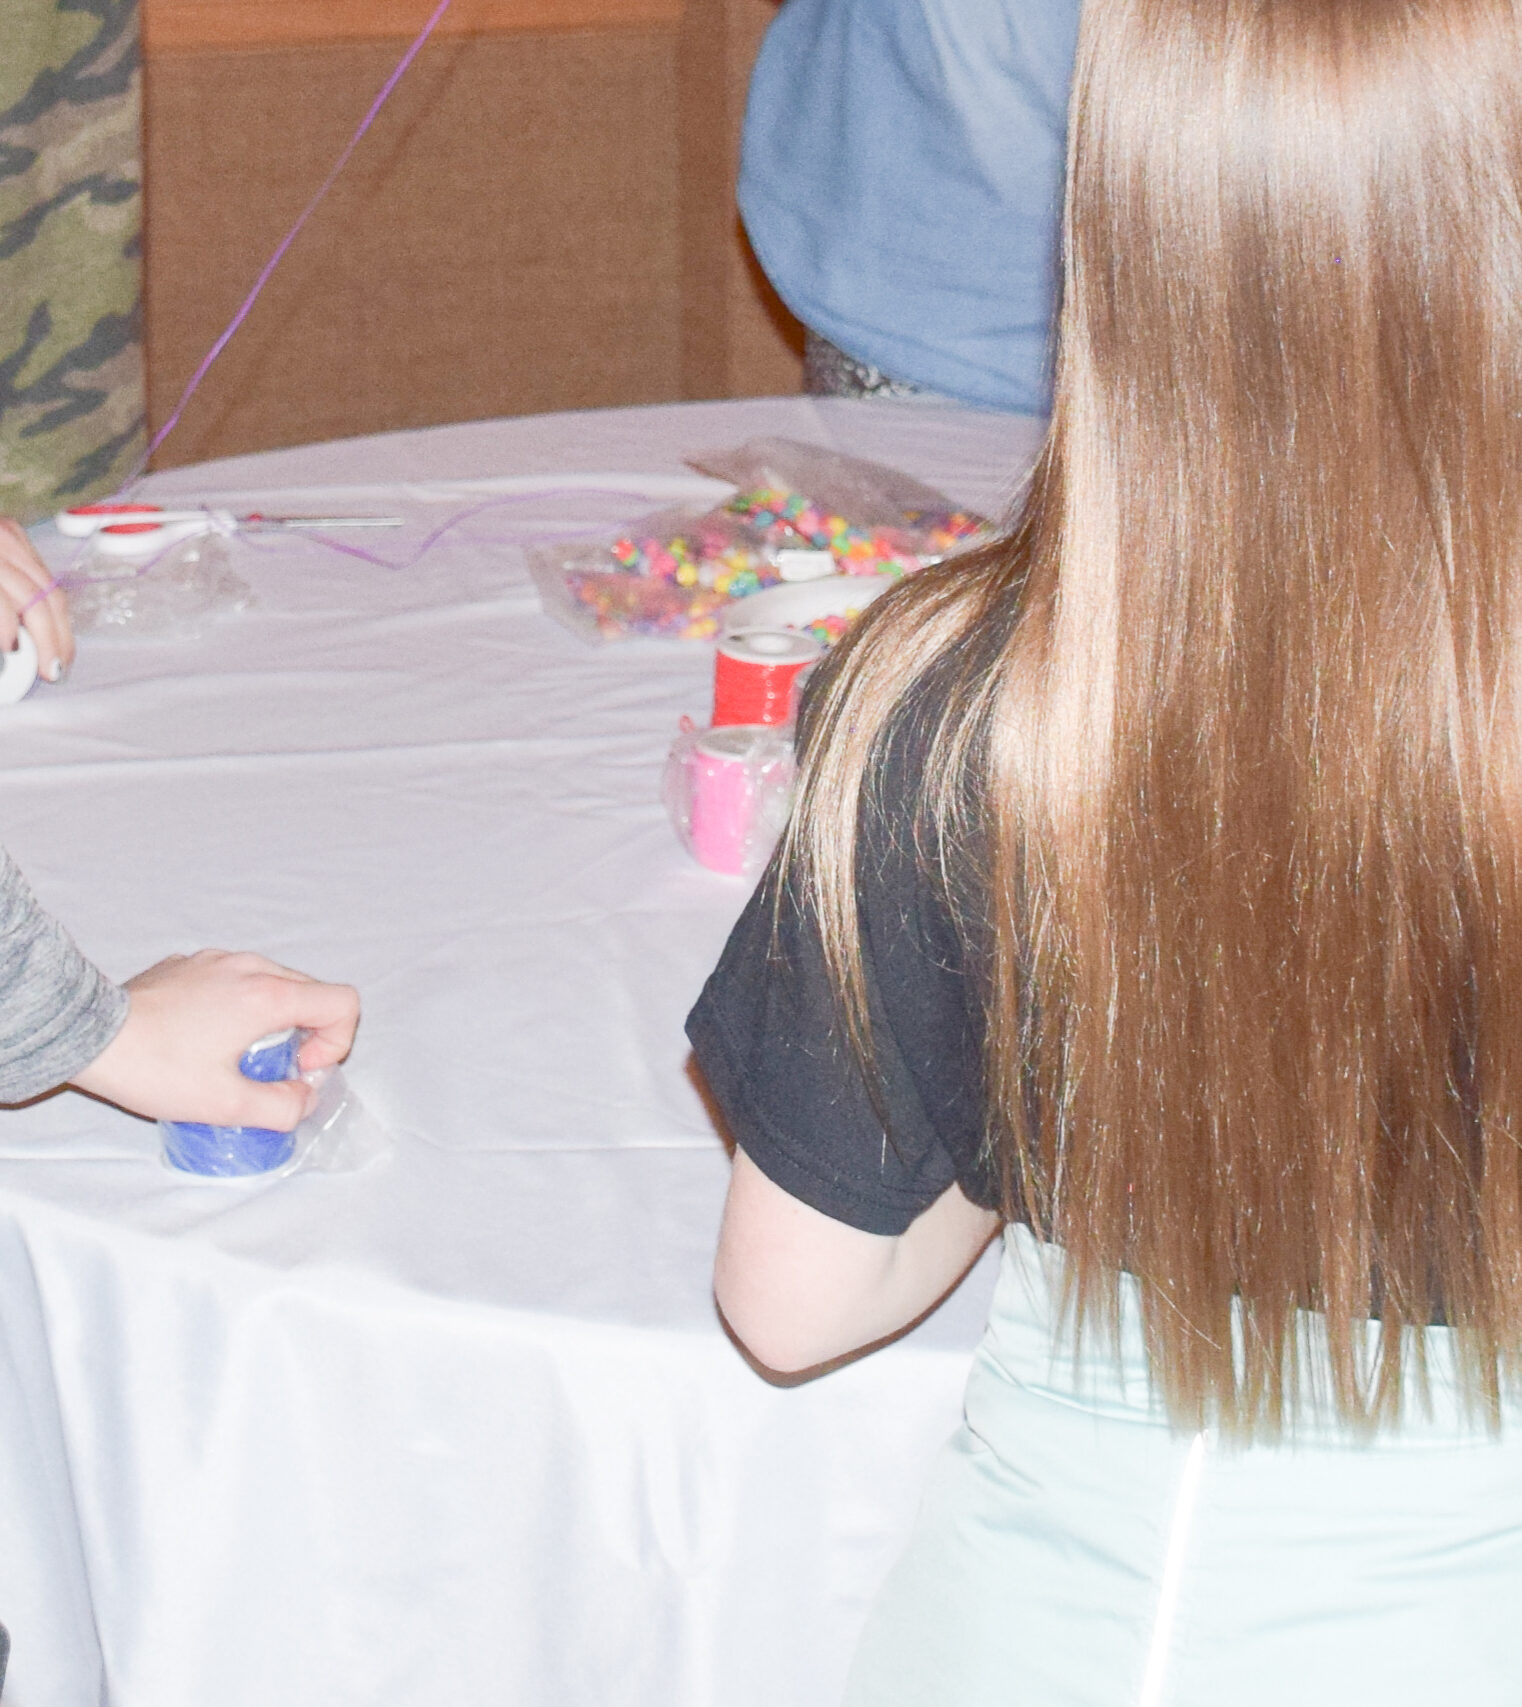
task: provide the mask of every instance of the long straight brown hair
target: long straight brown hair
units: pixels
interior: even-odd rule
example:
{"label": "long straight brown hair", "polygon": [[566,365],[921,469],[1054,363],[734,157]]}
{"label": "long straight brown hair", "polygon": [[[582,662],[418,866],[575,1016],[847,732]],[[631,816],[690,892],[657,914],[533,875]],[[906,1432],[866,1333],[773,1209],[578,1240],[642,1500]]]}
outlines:
{"label": "long straight brown hair", "polygon": [[[1392,1422],[1436,1310],[1453,1330],[1465,1395],[1490,1416],[1522,1365],[1522,740],[1518,685],[1522,592],[1522,28],[1517,0],[1087,0],[1070,119],[1064,294],[1052,426],[1017,525],[999,548],[923,574],[882,604],[831,666],[810,717],[800,806],[783,852],[813,896],[851,1030],[871,1062],[857,934],[854,846],[875,755],[912,686],[934,663],[943,685],[924,802],[939,850],[986,847],[997,963],[989,998],[989,1127],[1011,1201],[1066,1250],[1077,1329],[1116,1327],[1121,1273],[1137,1276],[1153,1378],[1178,1423],[1272,1436],[1320,1389],[1355,1427]],[[1324,1314],[1324,1348],[1309,1357],[1301,1309]]]}

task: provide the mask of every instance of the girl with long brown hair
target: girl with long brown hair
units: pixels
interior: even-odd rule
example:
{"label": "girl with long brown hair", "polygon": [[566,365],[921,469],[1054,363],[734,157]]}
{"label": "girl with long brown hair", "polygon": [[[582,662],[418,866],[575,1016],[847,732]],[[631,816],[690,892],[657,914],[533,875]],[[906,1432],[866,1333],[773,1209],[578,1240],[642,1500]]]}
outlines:
{"label": "girl with long brown hair", "polygon": [[1065,282],[1053,423],[1017,525],[1003,545],[923,575],[877,607],[814,688],[803,724],[801,801],[783,848],[689,1022],[698,1056],[739,1143],[715,1280],[724,1315],[761,1364],[802,1370],[887,1339],[936,1303],[1003,1222],[1004,1267],[959,1434],[934,1475],[914,1538],[869,1626],[851,1684],[858,1703],[1322,1703],[1522,1700],[1522,620],[1522,7],[1517,0],[1088,0],[1070,116]]}

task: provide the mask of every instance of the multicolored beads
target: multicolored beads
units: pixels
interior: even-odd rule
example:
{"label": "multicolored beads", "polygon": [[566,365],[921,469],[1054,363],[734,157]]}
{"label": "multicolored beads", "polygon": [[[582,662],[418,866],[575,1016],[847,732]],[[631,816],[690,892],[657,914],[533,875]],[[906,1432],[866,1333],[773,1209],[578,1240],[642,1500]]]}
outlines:
{"label": "multicolored beads", "polygon": [[818,618],[802,627],[801,632],[817,640],[826,647],[831,647],[844,637],[861,613],[859,609],[851,608],[840,614],[832,613]]}
{"label": "multicolored beads", "polygon": [[966,512],[910,512],[903,526],[864,527],[814,504],[802,493],[783,487],[765,487],[738,494],[724,507],[757,530],[773,550],[798,545],[831,551],[840,573],[902,576],[939,561],[951,550],[990,533],[989,524],[982,518]]}
{"label": "multicolored beads", "polygon": [[635,634],[689,639],[711,637],[718,632],[720,611],[730,601],[727,595],[713,588],[685,588],[670,580],[627,573],[567,570],[564,579],[575,601],[590,613],[600,634],[611,639]]}
{"label": "multicolored beads", "polygon": [[[830,512],[789,487],[767,486],[739,493],[726,504],[669,530],[668,518],[650,518],[658,531],[622,534],[608,549],[605,570],[565,567],[565,584],[607,638],[635,634],[700,638],[717,633],[719,610],[727,603],[779,583],[776,552],[786,549],[830,550],[839,573],[900,577],[939,561],[951,551],[992,535],[988,521],[960,510],[906,512],[903,526],[861,526]],[[857,613],[823,618],[806,629],[829,646],[839,639]]]}

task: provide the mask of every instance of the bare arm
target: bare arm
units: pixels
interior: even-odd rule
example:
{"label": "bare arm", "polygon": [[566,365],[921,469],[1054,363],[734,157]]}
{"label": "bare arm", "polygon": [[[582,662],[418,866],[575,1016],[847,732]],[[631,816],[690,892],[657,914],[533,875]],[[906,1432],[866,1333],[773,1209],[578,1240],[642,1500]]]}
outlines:
{"label": "bare arm", "polygon": [[716,1259],[715,1294],[725,1321],[758,1363],[777,1374],[805,1371],[888,1338],[918,1319],[958,1283],[999,1227],[998,1216],[972,1203],[954,1184],[898,1237],[866,1233],[814,1210],[775,1185],[744,1153],[737,1149]]}

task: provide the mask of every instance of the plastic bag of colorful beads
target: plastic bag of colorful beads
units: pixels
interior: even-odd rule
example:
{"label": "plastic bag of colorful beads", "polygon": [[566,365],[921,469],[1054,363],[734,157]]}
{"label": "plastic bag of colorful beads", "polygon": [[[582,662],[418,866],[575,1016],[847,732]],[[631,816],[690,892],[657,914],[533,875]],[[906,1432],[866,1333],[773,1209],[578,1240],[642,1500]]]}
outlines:
{"label": "plastic bag of colorful beads", "polygon": [[728,602],[779,582],[776,553],[747,521],[721,508],[699,511],[686,507],[657,511],[610,540],[538,546],[529,552],[530,569],[547,613],[592,641],[642,636],[707,639],[717,632],[719,610]]}
{"label": "plastic bag of colorful beads", "polygon": [[727,596],[710,588],[684,588],[673,583],[623,572],[571,567],[556,562],[547,567],[535,566],[535,577],[546,612],[584,638],[596,642],[640,636],[685,639],[709,638],[718,632],[719,613],[728,601]]}
{"label": "plastic bag of colorful beads", "polygon": [[770,555],[785,549],[829,550],[840,573],[900,577],[995,537],[993,524],[979,514],[956,507],[946,495],[898,469],[802,442],[780,438],[761,438],[729,451],[706,452],[686,459],[694,469],[732,482],[738,490],[723,508],[750,528]]}

